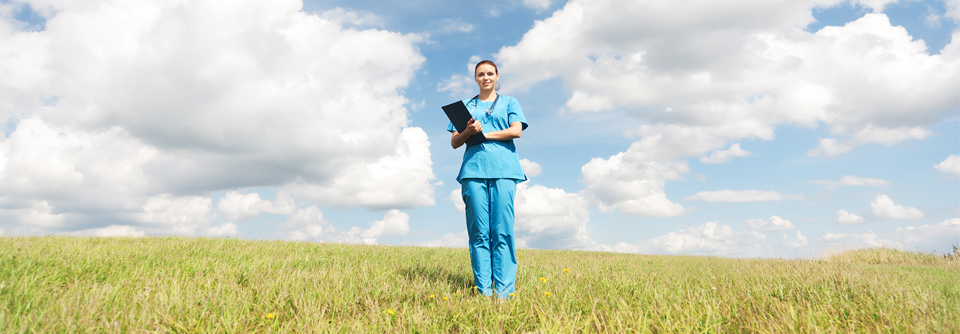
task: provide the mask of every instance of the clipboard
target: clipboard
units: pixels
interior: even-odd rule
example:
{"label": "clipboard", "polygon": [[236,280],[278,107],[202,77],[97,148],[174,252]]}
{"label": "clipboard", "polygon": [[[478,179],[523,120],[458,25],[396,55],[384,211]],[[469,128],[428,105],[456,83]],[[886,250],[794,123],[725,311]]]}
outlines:
{"label": "clipboard", "polygon": [[[457,101],[451,104],[441,107],[458,132],[462,133],[466,129],[468,121],[472,118],[472,116],[462,101]],[[466,145],[474,145],[486,142],[488,141],[482,133],[478,133],[473,135],[466,140]]]}

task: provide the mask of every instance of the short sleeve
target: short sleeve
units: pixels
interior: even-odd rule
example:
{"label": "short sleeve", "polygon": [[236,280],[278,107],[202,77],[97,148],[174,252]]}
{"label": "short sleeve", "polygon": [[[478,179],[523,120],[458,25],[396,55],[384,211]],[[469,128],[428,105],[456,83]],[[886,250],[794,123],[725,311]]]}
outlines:
{"label": "short sleeve", "polygon": [[449,122],[447,129],[447,131],[451,132],[452,133],[456,131],[456,129],[452,122]]}
{"label": "short sleeve", "polygon": [[507,106],[508,125],[517,122],[522,122],[522,130],[525,130],[528,126],[527,122],[520,106],[518,102],[515,98],[511,98]]}

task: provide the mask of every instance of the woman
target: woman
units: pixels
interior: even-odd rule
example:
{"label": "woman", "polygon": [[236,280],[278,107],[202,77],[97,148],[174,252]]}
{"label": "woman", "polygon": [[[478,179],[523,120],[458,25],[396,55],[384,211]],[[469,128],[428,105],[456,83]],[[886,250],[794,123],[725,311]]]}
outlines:
{"label": "woman", "polygon": [[520,137],[527,124],[519,104],[515,98],[497,94],[499,76],[497,66],[492,61],[484,60],[475,65],[475,79],[481,91],[478,95],[464,102],[472,117],[463,133],[457,132],[452,123],[448,125],[448,131],[452,132],[451,146],[456,149],[463,145],[470,136],[482,132],[488,141],[480,144],[469,145],[466,149],[457,181],[461,183],[461,192],[466,208],[466,223],[469,235],[469,246],[476,288],[485,296],[495,296],[507,300],[514,291],[517,267],[514,245],[514,199],[517,183],[525,181],[526,177],[521,167],[513,140]]}

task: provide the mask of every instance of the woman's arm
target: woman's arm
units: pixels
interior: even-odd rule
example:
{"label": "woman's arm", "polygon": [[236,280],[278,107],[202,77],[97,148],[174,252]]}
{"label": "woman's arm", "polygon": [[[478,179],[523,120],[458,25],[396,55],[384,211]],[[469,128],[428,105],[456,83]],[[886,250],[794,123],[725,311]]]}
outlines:
{"label": "woman's arm", "polygon": [[487,133],[483,133],[487,140],[507,140],[516,139],[521,137],[522,129],[522,122],[512,122],[509,128],[503,130]]}
{"label": "woman's arm", "polygon": [[467,126],[463,133],[460,133],[456,131],[452,132],[451,145],[454,149],[456,149],[463,145],[469,137],[475,134],[482,132],[482,126],[480,122],[476,122],[472,117],[468,122]]}

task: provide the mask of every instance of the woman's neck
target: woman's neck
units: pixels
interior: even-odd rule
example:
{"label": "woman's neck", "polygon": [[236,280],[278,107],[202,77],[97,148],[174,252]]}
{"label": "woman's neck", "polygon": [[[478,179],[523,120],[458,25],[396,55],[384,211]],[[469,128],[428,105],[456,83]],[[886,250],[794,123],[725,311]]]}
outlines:
{"label": "woman's neck", "polygon": [[494,100],[497,96],[495,90],[491,89],[487,91],[481,90],[481,91],[478,95],[478,97],[481,101],[486,102],[490,102]]}

